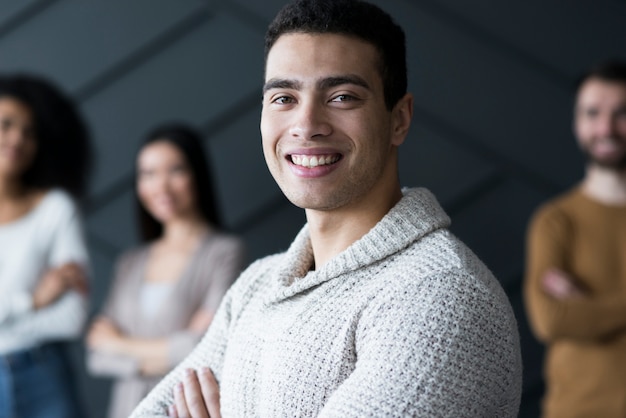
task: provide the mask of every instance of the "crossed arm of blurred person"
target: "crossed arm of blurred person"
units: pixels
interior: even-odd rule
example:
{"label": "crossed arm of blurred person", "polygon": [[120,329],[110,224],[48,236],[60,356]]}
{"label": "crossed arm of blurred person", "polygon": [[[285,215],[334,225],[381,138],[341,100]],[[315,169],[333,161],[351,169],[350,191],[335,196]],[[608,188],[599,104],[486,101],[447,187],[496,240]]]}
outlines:
{"label": "crossed arm of blurred person", "polygon": [[533,220],[529,229],[527,248],[526,278],[524,285],[524,296],[530,324],[536,336],[545,343],[562,339],[595,340],[609,337],[626,330],[626,295],[621,292],[592,292],[576,277],[569,272],[572,241],[568,221],[555,216],[540,216]]}
{"label": "crossed arm of blurred person", "polygon": [[80,264],[73,262],[69,262],[55,268],[51,268],[45,272],[41,279],[34,290],[32,296],[33,309],[38,310],[45,308],[59,299],[62,295],[71,290],[75,290],[84,295],[88,290],[88,282],[84,269]]}
{"label": "crossed arm of blurred person", "polygon": [[[24,292],[24,295],[9,294],[0,296],[0,341],[5,337],[12,339],[18,336],[32,339],[36,342],[74,337],[80,333],[86,316],[86,295],[88,288],[88,281],[85,269],[81,264],[74,262],[68,262],[57,267],[52,267],[45,271],[31,292]],[[27,303],[20,302],[23,298]],[[17,308],[14,304],[19,301]]]}
{"label": "crossed arm of blurred person", "polygon": [[563,271],[556,268],[549,268],[543,275],[541,279],[541,284],[544,292],[555,299],[564,301],[569,300],[574,300],[588,297],[584,290],[578,285],[573,277]]}
{"label": "crossed arm of blurred person", "polygon": [[[113,364],[113,367],[104,366],[100,368],[97,354],[90,363],[90,368],[96,372],[116,376],[129,375],[129,367],[145,376],[159,376],[164,374],[172,368],[172,364],[170,352],[172,341],[171,335],[158,338],[140,338],[127,335],[110,319],[104,316],[100,316],[91,325],[86,338],[87,346],[96,353],[102,354],[106,358],[102,363]],[[202,307],[193,316],[184,332],[196,336],[198,340],[209,326],[214,315]],[[121,367],[114,367],[117,362]],[[131,366],[124,367],[125,363]]]}
{"label": "crossed arm of blurred person", "polygon": [[[70,201],[57,194],[53,196],[55,204],[53,213],[48,218],[50,224],[37,238],[37,246],[46,250],[29,251],[26,257],[23,253],[25,246],[16,245],[17,254],[7,261],[8,265],[3,271],[5,283],[13,283],[13,290],[0,293],[0,342],[10,346],[13,341],[20,340],[21,344],[34,345],[49,341],[75,338],[81,333],[87,316],[88,256],[78,213]],[[13,248],[9,247],[1,249],[10,255]]]}

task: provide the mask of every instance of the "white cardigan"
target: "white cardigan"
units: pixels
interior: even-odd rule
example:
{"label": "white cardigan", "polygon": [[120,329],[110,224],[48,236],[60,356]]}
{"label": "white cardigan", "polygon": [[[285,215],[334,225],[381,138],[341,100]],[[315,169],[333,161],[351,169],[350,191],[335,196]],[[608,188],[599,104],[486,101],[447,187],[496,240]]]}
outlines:
{"label": "white cardigan", "polygon": [[68,292],[51,305],[39,310],[33,310],[32,301],[32,292],[46,269],[68,262],[77,262],[87,267],[88,257],[81,224],[76,206],[68,194],[63,191],[55,189],[48,192],[33,210],[20,218],[9,223],[0,225],[0,354],[6,354],[18,350],[30,348],[46,341],[75,338],[80,334],[87,315],[86,298],[75,292]]}
{"label": "white cardigan", "polygon": [[133,413],[132,418],[166,416],[166,407],[173,402],[172,390],[176,382],[181,380],[185,368],[211,367],[220,383],[222,416],[227,417],[495,417],[517,417],[521,394],[522,372],[520,347],[516,321],[510,304],[498,281],[475,255],[446,229],[449,219],[429,191],[423,189],[404,190],[405,196],[371,231],[317,271],[311,271],[313,256],[307,226],[303,228],[287,252],[260,260],[246,270],[227,294],[206,336],[186,360],[163,380]]}

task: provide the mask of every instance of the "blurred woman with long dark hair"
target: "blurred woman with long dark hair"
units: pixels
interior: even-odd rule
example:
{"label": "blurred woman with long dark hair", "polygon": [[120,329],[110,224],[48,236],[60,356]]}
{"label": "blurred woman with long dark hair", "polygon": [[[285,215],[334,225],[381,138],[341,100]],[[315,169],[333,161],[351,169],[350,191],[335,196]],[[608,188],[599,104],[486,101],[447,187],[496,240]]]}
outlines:
{"label": "blurred woman with long dark hair", "polygon": [[217,203],[200,137],[196,131],[184,125],[170,124],[158,128],[149,134],[138,152],[136,163],[136,190],[139,224],[144,245],[125,253],[118,261],[113,284],[101,316],[94,321],[87,336],[89,369],[93,374],[115,377],[109,416],[117,418],[127,417],[139,402],[161,378],[189,353],[207,329],[224,294],[243,268],[244,246],[240,239],[224,233],[218,216]]}

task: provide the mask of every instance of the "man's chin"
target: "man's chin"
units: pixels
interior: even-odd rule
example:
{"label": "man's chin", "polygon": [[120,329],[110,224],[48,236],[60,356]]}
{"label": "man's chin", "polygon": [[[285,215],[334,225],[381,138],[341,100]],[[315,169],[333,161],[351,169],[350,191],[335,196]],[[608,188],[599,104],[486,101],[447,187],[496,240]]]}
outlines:
{"label": "man's chin", "polygon": [[623,159],[615,161],[610,161],[594,160],[594,163],[598,166],[605,169],[609,170],[620,171],[625,171],[626,169],[626,158],[623,158]]}
{"label": "man's chin", "polygon": [[626,153],[618,158],[602,158],[591,155],[589,153],[585,153],[588,162],[598,167],[609,170],[622,171],[626,171]]}
{"label": "man's chin", "polygon": [[286,195],[289,201],[294,205],[302,209],[308,210],[321,211],[328,211],[339,208],[342,203],[335,201],[339,199],[326,199],[322,196],[304,195],[298,194],[300,195]]}

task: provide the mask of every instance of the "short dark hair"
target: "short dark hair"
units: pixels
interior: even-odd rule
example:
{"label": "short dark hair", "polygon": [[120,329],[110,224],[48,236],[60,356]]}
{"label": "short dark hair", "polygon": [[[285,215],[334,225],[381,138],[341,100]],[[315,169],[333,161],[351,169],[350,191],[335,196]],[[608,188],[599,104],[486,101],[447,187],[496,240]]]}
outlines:
{"label": "short dark hair", "polygon": [[340,34],[357,37],[375,46],[380,56],[380,71],[383,82],[385,101],[386,106],[390,111],[395,105],[407,92],[407,76],[405,34],[401,27],[394,22],[391,16],[375,5],[359,0],[295,0],[282,8],[269,26],[265,38],[265,57],[266,61],[271,48],[281,35],[291,33],[325,33]]}
{"label": "short dark hair", "polygon": [[618,59],[610,59],[599,63],[592,67],[581,75],[576,81],[575,86],[577,92],[583,84],[590,79],[599,79],[604,81],[621,83],[626,85],[626,61]]}
{"label": "short dark hair", "polygon": [[[193,178],[194,189],[201,216],[211,225],[221,228],[222,224],[217,207],[217,201],[209,165],[199,132],[187,125],[182,123],[173,122],[158,126],[147,134],[138,151],[137,156],[147,145],[157,142],[164,141],[170,143],[180,150],[189,165]],[[140,202],[136,189],[135,194],[139,223],[141,239],[146,242],[159,238],[163,232],[163,225],[152,216]]]}
{"label": "short dark hair", "polygon": [[67,96],[52,82],[41,77],[29,74],[0,75],[0,98],[13,98],[28,107],[32,114],[37,148],[36,154],[32,163],[23,174],[21,179],[24,185],[43,189],[58,187],[64,189],[76,198],[81,198],[85,191],[91,166],[91,152],[89,131],[74,102]]}

